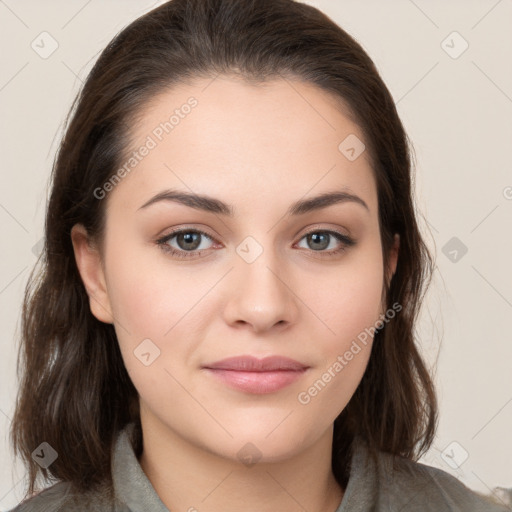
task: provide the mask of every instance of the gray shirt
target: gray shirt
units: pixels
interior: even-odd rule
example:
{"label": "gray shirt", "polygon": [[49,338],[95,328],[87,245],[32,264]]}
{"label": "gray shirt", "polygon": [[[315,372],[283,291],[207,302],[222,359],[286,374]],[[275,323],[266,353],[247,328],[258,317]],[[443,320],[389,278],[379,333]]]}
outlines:
{"label": "gray shirt", "polygon": [[[342,500],[336,512],[512,512],[512,507],[501,500],[500,504],[493,502],[489,496],[483,496],[473,491],[447,472],[397,456],[394,469],[392,455],[381,451],[377,465],[369,456],[365,444],[359,437],[354,440],[354,449],[349,480]],[[133,450],[131,439],[134,424],[129,424],[120,433],[115,444],[112,462],[115,500],[108,499],[102,491],[72,496],[69,483],[63,482],[55,484],[17,506],[10,512],[51,512],[58,511],[83,512],[87,511],[110,512],[170,512],[162,502],[143,471]],[[512,497],[512,488],[506,492]]]}

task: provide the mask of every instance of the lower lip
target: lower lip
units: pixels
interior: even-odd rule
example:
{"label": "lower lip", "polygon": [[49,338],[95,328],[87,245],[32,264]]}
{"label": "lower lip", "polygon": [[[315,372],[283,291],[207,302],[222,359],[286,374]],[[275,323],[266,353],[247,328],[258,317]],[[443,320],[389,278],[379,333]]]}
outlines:
{"label": "lower lip", "polygon": [[231,387],[250,393],[261,394],[271,393],[282,389],[296,381],[305,373],[306,369],[302,370],[282,370],[255,372],[215,369],[207,368],[207,370],[225,383]]}

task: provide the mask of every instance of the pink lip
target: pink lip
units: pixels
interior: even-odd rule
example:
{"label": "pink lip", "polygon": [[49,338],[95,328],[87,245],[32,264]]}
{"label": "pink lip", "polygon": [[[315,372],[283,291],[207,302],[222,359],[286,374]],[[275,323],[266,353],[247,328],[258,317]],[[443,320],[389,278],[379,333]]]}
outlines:
{"label": "pink lip", "polygon": [[302,376],[308,367],[292,359],[279,356],[273,356],[267,357],[261,360],[251,356],[243,356],[229,358],[203,366],[210,372],[231,387],[251,393],[261,394],[270,393],[281,389],[289,385]]}

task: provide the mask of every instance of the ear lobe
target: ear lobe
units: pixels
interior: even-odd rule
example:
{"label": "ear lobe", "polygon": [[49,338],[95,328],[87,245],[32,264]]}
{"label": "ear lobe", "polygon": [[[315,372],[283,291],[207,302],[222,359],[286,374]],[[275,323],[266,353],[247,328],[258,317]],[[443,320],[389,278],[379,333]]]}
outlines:
{"label": "ear lobe", "polygon": [[113,318],[106,282],[99,251],[92,245],[87,232],[83,225],[79,224],[75,224],[71,231],[71,238],[73,246],[76,264],[88,295],[91,313],[100,321],[107,323],[113,323]]}

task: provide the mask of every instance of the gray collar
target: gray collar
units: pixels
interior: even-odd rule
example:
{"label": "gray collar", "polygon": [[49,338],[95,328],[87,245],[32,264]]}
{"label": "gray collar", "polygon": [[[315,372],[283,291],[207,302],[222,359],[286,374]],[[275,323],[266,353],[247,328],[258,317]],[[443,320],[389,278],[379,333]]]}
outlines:
{"label": "gray collar", "polygon": [[[126,503],[132,512],[145,512],[149,510],[153,512],[169,512],[161,500],[147,477],[143,471],[133,449],[132,440],[134,424],[130,423],[120,432],[116,442],[112,464],[115,495],[119,501]],[[352,462],[351,474],[342,502],[336,512],[352,512],[369,510],[375,499],[372,493],[376,488],[376,476],[375,469],[368,456],[364,443],[357,436],[354,442],[354,451]]]}
{"label": "gray collar", "polygon": [[146,512],[150,510],[153,512],[169,512],[159,497],[143,470],[134,452],[132,442],[132,438],[134,427],[134,423],[130,423],[120,432],[116,442],[113,458],[112,467],[115,495],[117,499],[127,504],[132,512]]}

